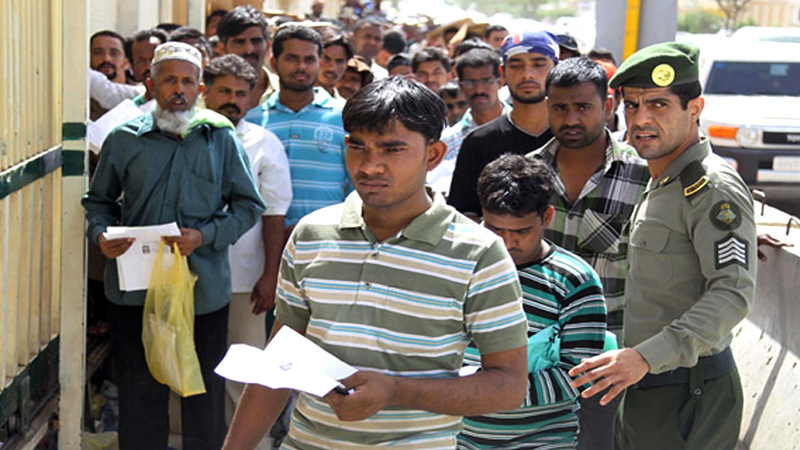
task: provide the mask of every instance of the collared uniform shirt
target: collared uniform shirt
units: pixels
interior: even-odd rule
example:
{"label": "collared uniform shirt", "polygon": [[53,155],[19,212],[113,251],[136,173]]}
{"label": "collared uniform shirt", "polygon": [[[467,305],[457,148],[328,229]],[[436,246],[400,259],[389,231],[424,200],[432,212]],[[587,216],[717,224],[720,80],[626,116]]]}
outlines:
{"label": "collared uniform shirt", "polygon": [[[441,140],[447,144],[447,151],[440,164],[433,170],[428,173],[426,179],[426,183],[432,187],[438,192],[448,195],[459,152],[463,141],[468,134],[473,130],[479,127],[473,117],[471,107],[465,113],[461,120],[444,130],[442,134]],[[510,112],[512,107],[504,102],[500,102],[503,106],[503,110],[500,117]]]}
{"label": "collared uniform shirt", "polygon": [[296,224],[301,217],[320,208],[342,202],[352,188],[345,162],[344,132],[341,113],[343,104],[333,98],[322,88],[314,87],[315,96],[312,102],[297,113],[279,102],[279,92],[275,92],[264,104],[249,111],[246,117],[247,121],[261,126],[275,134],[283,144],[289,161],[292,184],[292,202],[286,214],[286,225]]}
{"label": "collared uniform shirt", "polygon": [[708,356],[722,351],[731,343],[731,329],[746,316],[755,291],[756,265],[756,231],[752,198],[747,187],[733,168],[712,152],[708,140],[702,137],[700,142],[688,149],[670,164],[659,178],[650,182],[632,218],[630,231],[629,270],[626,280],[624,333],[626,346],[635,348],[650,365],[651,373],[656,374],[682,367],[693,367],[700,356]]}
{"label": "collared uniform shirt", "polygon": [[622,235],[623,228],[630,218],[636,205],[650,178],[650,173],[645,161],[641,159],[633,148],[610,138],[610,133],[606,130],[608,143],[604,163],[589,179],[574,204],[570,204],[557,167],[556,158],[559,142],[554,137],[544,146],[527,156],[543,160],[556,171],[556,193],[553,199],[554,219],[545,231],[545,237],[558,245],[579,255],[597,271],[601,279],[609,311],[621,310],[624,303],[625,278],[627,269],[627,238]]}
{"label": "collared uniform shirt", "polygon": [[[280,140],[272,133],[257,125],[241,120],[236,127],[236,133],[248,157],[252,174],[266,207],[263,216],[284,216],[289,207],[292,197],[291,181],[288,160]],[[229,249],[232,277],[232,288],[234,293],[250,293],[263,272],[265,261],[265,255],[262,234],[263,223],[260,219]]]}
{"label": "collared uniform shirt", "polygon": [[[394,376],[428,378],[448,378],[458,376],[466,346],[472,339],[485,355],[525,346],[527,326],[520,299],[520,289],[515,267],[500,239],[446,205],[442,196],[431,192],[433,205],[397,234],[381,242],[377,242],[362,218],[363,204],[356,191],[342,204],[328,207],[306,216],[295,229],[284,251],[276,303],[276,318],[293,329],[303,331],[309,339],[345,362],[361,370],[372,370]],[[454,448],[461,417],[391,406],[362,421],[340,422],[325,400],[306,394],[300,394],[285,445],[290,448],[368,448],[389,444],[402,448]]]}
{"label": "collared uniform shirt", "polygon": [[[98,166],[90,188],[82,200],[88,222],[87,235],[94,243],[109,225],[142,226],[177,222],[180,227],[198,229],[203,235],[203,244],[188,257],[189,269],[199,277],[195,286],[195,313],[199,315],[213,312],[227,305],[231,297],[230,266],[228,260],[228,247],[260,219],[264,206],[251,175],[246,155],[232,129],[215,127],[205,124],[197,126],[182,139],[159,130],[155,125],[152,114],[145,114],[122,125],[110,133],[103,145]],[[111,302],[120,305],[144,305],[146,290],[120,292],[115,260],[108,260],[105,272],[105,294]]]}

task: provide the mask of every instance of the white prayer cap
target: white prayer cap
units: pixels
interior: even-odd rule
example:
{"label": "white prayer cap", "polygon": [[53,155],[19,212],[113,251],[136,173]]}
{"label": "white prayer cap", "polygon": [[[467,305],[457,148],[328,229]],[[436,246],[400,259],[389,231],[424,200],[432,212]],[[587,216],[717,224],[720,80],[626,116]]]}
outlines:
{"label": "white prayer cap", "polygon": [[202,71],[202,58],[200,52],[194,46],[181,42],[174,41],[161,44],[157,47],[156,47],[152,61],[153,66],[163,61],[170,60],[180,60],[188,62],[194,65],[200,70]]}

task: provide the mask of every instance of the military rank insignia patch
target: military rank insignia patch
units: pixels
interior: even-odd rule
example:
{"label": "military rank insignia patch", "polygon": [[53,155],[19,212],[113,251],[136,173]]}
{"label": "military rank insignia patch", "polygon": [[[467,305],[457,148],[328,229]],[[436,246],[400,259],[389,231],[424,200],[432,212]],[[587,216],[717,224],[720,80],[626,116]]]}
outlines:
{"label": "military rank insignia patch", "polygon": [[710,211],[710,220],[713,226],[718,229],[724,231],[731,231],[737,229],[741,223],[741,212],[738,206],[732,202],[724,201],[720,201],[713,206]]}
{"label": "military rank insignia patch", "polygon": [[715,243],[715,268],[720,269],[733,264],[737,264],[748,270],[749,265],[748,262],[748,243],[732,233]]}

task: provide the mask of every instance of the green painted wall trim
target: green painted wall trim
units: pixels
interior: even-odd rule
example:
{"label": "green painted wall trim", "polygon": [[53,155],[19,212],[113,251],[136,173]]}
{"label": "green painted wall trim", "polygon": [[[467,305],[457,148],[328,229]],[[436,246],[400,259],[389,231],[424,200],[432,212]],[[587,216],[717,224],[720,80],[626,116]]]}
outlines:
{"label": "green painted wall trim", "polygon": [[60,145],[33,158],[15,166],[4,172],[0,173],[0,199],[4,198],[14,192],[54,171],[61,166],[62,160],[62,150]]}
{"label": "green painted wall trim", "polygon": [[62,124],[62,137],[64,141],[79,140],[85,138],[86,134],[86,124],[79,122],[67,122]]}
{"label": "green painted wall trim", "polygon": [[84,174],[86,152],[78,150],[62,150],[62,164],[63,170],[62,174],[64,177],[77,176],[83,176]]}
{"label": "green painted wall trim", "polygon": [[[26,409],[34,411],[41,401],[47,398],[49,394],[58,388],[58,380],[59,350],[60,340],[58,336],[52,340],[37,355],[14,379],[8,386],[0,391],[0,424],[4,424],[10,416],[24,407],[23,402],[30,402]],[[28,384],[28,389],[22,389],[23,384]]]}

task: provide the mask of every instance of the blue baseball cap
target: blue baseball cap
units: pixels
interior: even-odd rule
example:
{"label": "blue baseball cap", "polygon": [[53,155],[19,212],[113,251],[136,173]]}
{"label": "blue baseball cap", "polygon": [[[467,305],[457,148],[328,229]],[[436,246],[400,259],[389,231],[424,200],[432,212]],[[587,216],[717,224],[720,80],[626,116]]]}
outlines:
{"label": "blue baseball cap", "polygon": [[549,31],[543,31],[529,32],[525,32],[508,35],[501,46],[501,51],[504,65],[509,57],[517,54],[533,52],[538,53],[550,58],[556,63],[558,62],[559,50],[559,46],[554,36]]}

